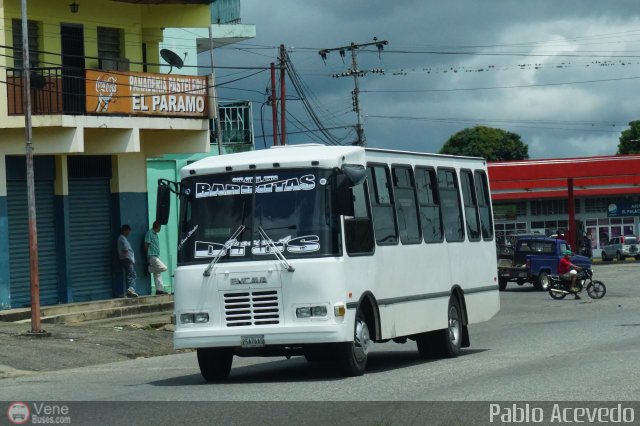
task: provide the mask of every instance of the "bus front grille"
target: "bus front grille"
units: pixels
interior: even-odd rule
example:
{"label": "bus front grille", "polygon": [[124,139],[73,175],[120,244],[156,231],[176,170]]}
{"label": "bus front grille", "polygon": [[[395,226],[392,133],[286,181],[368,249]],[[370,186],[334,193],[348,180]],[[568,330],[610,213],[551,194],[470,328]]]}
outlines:
{"label": "bus front grille", "polygon": [[247,326],[256,325],[272,325],[280,323],[279,296],[277,290],[263,290],[259,291],[248,291],[228,293],[224,293],[225,319],[227,327]]}

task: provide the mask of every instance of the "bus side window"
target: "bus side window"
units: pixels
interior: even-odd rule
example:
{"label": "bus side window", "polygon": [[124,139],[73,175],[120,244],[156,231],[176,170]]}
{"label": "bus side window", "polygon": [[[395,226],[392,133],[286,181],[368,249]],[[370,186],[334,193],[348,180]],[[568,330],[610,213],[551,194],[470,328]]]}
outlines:
{"label": "bus side window", "polygon": [[380,165],[370,165],[367,169],[367,177],[369,184],[369,195],[371,202],[375,238],[377,243],[382,245],[397,244],[398,240],[397,230],[394,209],[392,202],[390,181],[388,167]]}
{"label": "bus side window", "polygon": [[467,227],[468,237],[470,241],[480,241],[481,236],[478,213],[478,208],[474,185],[473,175],[470,170],[461,170],[461,185],[462,189],[466,223]]}
{"label": "bus side window", "polygon": [[437,172],[439,193],[441,198],[442,214],[445,233],[445,237],[448,242],[457,242],[464,241],[465,234],[464,231],[457,175],[454,169],[450,169],[438,168]]}
{"label": "bus side window", "polygon": [[354,204],[354,214],[353,218],[345,218],[345,230],[346,250],[349,255],[354,255],[373,254],[375,246],[372,221],[365,187],[366,181],[361,184],[352,188]]}
{"label": "bus side window", "polygon": [[416,244],[421,242],[420,228],[413,175],[411,167],[405,166],[393,166],[392,171],[396,211],[398,220],[398,226],[400,235],[400,239],[403,244]]}
{"label": "bus side window", "polygon": [[486,174],[482,171],[475,171],[476,192],[480,214],[480,221],[483,239],[489,241],[493,239],[493,230],[492,215]]}
{"label": "bus side window", "polygon": [[417,167],[415,175],[416,177],[416,185],[420,210],[420,219],[424,241],[427,243],[443,242],[443,235],[439,196],[437,186],[437,182],[435,170]]}

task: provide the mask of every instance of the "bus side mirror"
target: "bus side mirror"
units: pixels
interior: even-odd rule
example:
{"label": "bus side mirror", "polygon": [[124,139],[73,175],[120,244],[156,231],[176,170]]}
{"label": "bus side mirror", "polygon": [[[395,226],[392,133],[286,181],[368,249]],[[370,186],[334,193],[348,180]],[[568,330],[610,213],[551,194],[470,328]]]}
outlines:
{"label": "bus side mirror", "polygon": [[363,165],[357,164],[344,164],[341,168],[342,173],[349,179],[351,187],[357,186],[363,183],[366,177],[366,169]]}
{"label": "bus side mirror", "polygon": [[158,183],[156,205],[156,220],[162,225],[166,225],[168,222],[170,210],[170,195],[171,191],[167,183],[160,180]]}
{"label": "bus side mirror", "polygon": [[351,179],[343,174],[339,174],[336,178],[336,184],[335,189],[333,192],[333,208],[335,213],[339,215],[352,216],[354,215],[353,197],[351,187]]}

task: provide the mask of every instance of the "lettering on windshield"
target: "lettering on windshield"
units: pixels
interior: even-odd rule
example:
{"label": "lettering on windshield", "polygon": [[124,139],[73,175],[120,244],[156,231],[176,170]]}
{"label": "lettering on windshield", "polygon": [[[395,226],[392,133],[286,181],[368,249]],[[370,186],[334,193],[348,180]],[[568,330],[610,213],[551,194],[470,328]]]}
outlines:
{"label": "lettering on windshield", "polygon": [[[256,176],[255,191],[257,194],[289,192],[296,191],[307,191],[315,189],[315,175],[310,174],[302,176],[279,180],[277,175],[273,176]],[[232,180],[233,183],[205,183],[203,182],[195,184],[195,198],[215,197],[248,194],[252,194],[253,188],[253,177],[239,177]]]}
{"label": "lettering on windshield", "polygon": [[[223,256],[228,254],[232,257],[239,257],[246,256],[249,248],[251,254],[256,255],[273,255],[272,247],[268,246],[272,243],[262,240],[255,240],[253,241],[236,241],[231,244],[227,254],[227,249],[224,244],[211,242],[199,241],[195,242],[194,258],[212,258],[218,256],[219,254]],[[285,251],[291,253],[310,253],[320,250],[320,238],[316,235],[310,235],[293,238],[288,236],[272,242],[281,252]]]}
{"label": "lettering on windshield", "polygon": [[198,229],[199,225],[195,225],[195,227],[191,230],[188,233],[180,242],[178,245],[178,250],[180,250],[187,240],[192,236],[194,232]]}

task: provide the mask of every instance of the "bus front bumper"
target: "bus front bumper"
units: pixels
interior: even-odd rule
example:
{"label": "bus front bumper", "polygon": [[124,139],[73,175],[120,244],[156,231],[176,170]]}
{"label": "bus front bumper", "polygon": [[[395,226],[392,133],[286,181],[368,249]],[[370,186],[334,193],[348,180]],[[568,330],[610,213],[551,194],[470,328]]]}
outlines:
{"label": "bus front bumper", "polygon": [[264,347],[275,346],[297,346],[313,344],[346,342],[353,339],[353,335],[345,324],[323,324],[323,325],[279,327],[273,327],[242,329],[216,329],[201,327],[180,327],[174,333],[174,349],[184,349],[218,347],[227,347],[242,348],[243,337],[263,336]]}

